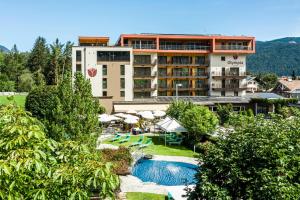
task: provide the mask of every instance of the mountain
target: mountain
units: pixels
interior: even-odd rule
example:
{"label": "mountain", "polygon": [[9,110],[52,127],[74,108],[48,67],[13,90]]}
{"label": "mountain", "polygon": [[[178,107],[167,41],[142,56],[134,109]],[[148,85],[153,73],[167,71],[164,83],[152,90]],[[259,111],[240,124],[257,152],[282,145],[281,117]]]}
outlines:
{"label": "mountain", "polygon": [[287,75],[291,76],[294,70],[296,75],[300,76],[300,37],[285,37],[287,38],[282,38],[264,42],[260,41],[256,41],[256,53],[247,57],[247,70],[253,73],[267,72],[271,72],[275,73],[280,76]]}
{"label": "mountain", "polygon": [[0,46],[0,51],[7,52],[10,50],[5,47],[1,45]]}

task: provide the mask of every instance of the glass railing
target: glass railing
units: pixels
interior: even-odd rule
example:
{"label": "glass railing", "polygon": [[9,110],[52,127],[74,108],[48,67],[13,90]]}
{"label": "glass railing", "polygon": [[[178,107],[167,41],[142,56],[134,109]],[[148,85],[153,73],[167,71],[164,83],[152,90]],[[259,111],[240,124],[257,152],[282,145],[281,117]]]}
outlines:
{"label": "glass railing", "polygon": [[156,49],[156,44],[134,44],[128,45],[130,44],[125,44],[124,46],[132,47],[134,49]]}
{"label": "glass railing", "polygon": [[225,72],[221,72],[217,71],[219,72],[212,72],[212,76],[245,76],[247,75],[246,72],[235,72],[231,71],[227,72],[223,73]]}
{"label": "glass railing", "polygon": [[215,48],[217,50],[252,50],[252,48],[248,46],[238,45],[216,45]]}
{"label": "glass railing", "polygon": [[210,46],[196,45],[168,45],[160,44],[159,49],[162,50],[210,50],[211,48]]}

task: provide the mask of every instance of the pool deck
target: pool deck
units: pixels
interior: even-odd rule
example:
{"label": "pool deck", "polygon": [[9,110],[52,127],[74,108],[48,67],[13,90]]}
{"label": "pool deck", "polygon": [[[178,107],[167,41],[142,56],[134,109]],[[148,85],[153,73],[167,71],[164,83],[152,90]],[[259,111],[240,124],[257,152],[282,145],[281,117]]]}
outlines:
{"label": "pool deck", "polygon": [[[126,193],[127,192],[142,192],[149,193],[162,194],[167,195],[169,191],[170,192],[174,199],[177,200],[183,200],[187,198],[181,197],[181,196],[186,193],[184,190],[185,186],[184,185],[176,186],[165,186],[150,182],[143,182],[138,178],[134,176],[130,175],[126,175],[128,176],[120,176],[121,185],[120,187],[122,192]],[[154,155],[152,159],[153,160],[171,161],[176,162],[182,162],[186,163],[195,164],[195,166],[198,162],[196,158],[185,157],[179,156],[168,156]],[[193,188],[193,185],[189,186]]]}

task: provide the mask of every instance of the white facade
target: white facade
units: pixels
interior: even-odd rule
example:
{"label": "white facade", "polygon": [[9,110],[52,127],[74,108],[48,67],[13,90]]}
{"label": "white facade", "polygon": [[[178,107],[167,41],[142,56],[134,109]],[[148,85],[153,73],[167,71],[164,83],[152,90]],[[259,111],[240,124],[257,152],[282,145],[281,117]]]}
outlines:
{"label": "white facade", "polygon": [[[85,78],[89,79],[91,84],[92,92],[93,97],[103,97],[103,77],[104,79],[103,72],[103,64],[98,64],[97,59],[97,51],[130,51],[130,59],[129,64],[125,64],[125,75],[123,76],[125,79],[125,89],[122,89],[126,92],[124,97],[125,101],[133,101],[133,81],[132,79],[133,75],[133,71],[132,60],[133,62],[132,48],[128,47],[112,47],[90,46],[77,46],[72,48],[72,73],[73,75],[78,71],[82,72]],[[81,61],[76,61],[76,52],[81,51]],[[116,74],[115,79],[122,76]],[[79,70],[79,64],[81,66]],[[113,78],[115,77],[110,77]]]}
{"label": "white facade", "polygon": [[[221,96],[221,91],[216,91],[212,89],[214,88],[222,88],[222,79],[216,79],[213,77],[219,77],[224,75],[229,76],[236,74],[236,77],[240,76],[241,77],[246,75],[246,56],[244,55],[221,54],[220,54],[210,54],[209,59],[210,57],[210,61],[209,72],[210,72],[209,83],[210,87],[209,88],[209,92],[210,96]],[[238,91],[238,96],[243,96],[246,92],[246,80],[247,79],[243,78],[241,79],[237,79],[239,82],[239,88],[245,88],[244,90],[242,90]],[[225,96],[235,96],[234,91],[226,88],[225,92]],[[231,71],[235,70],[235,72]],[[228,81],[227,78],[226,81]]]}

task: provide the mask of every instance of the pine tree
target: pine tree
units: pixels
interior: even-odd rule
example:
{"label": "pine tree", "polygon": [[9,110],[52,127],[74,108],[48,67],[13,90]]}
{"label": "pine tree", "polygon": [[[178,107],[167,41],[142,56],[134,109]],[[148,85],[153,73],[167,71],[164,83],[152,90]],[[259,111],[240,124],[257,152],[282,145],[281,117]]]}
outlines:
{"label": "pine tree", "polygon": [[27,63],[27,68],[29,68],[30,69],[32,73],[35,73],[37,71],[43,72],[46,66],[48,58],[49,51],[47,46],[46,41],[43,37],[38,37],[35,42],[34,46],[29,56]]}

